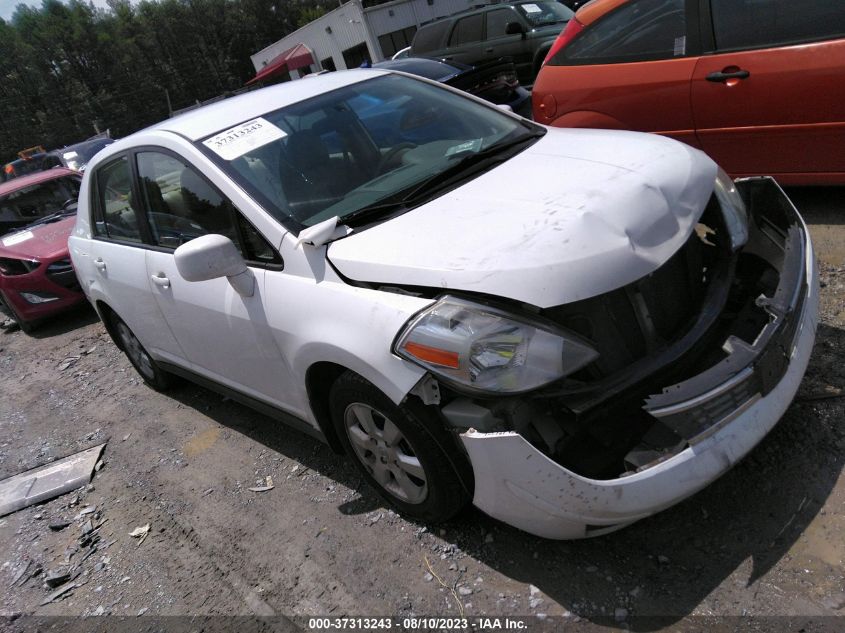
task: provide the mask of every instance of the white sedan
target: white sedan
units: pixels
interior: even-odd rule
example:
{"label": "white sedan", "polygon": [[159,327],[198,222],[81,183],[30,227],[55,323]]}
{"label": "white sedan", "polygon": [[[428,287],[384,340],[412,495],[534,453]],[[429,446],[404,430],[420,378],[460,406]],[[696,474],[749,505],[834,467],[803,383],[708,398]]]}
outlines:
{"label": "white sedan", "polygon": [[732,181],[703,153],[666,138],[635,133],[545,128],[444,86],[402,74],[362,69],[279,85],[216,103],[135,133],[100,152],[85,173],[70,251],[81,285],[115,341],[152,388],[164,389],[175,374],[223,392],[327,442],[352,458],[375,489],[402,512],[427,521],[447,520],[468,503],[527,532],[551,538],[575,538],[607,533],[667,507],[706,486],[750,451],[780,419],[798,388],[813,345],[818,309],[817,274],[804,221],[772,179]]}

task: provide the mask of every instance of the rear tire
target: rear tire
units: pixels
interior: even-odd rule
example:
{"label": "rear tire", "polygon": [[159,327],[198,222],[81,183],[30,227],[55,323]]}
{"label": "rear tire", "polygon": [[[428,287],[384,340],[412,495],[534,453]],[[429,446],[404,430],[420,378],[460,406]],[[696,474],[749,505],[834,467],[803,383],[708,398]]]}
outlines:
{"label": "rear tire", "polygon": [[125,322],[115,315],[111,315],[111,319],[115,334],[124,352],[132,365],[147,384],[157,391],[164,391],[172,385],[172,376],[160,367],[148,353]]}
{"label": "rear tire", "polygon": [[408,403],[397,406],[373,385],[355,373],[347,371],[337,379],[330,391],[330,410],[337,434],[346,451],[376,492],[405,515],[428,522],[443,522],[456,514],[469,502],[469,496],[455,467],[469,467],[466,456],[460,453],[442,423],[425,406]]}

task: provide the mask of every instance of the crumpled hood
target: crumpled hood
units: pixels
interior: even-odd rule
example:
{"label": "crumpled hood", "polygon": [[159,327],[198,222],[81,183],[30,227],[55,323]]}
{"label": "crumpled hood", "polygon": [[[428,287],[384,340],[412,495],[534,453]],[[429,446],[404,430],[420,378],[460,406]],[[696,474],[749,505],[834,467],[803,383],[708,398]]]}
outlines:
{"label": "crumpled hood", "polygon": [[459,188],[398,217],[330,244],[327,256],[342,274],[354,280],[479,292],[513,299],[540,307],[550,307],[595,296],[626,285],[654,271],[674,254],[691,234],[713,190],[717,167],[705,154],[682,143],[654,135],[604,130],[549,129],[548,134],[522,153]]}
{"label": "crumpled hood", "polygon": [[75,224],[75,216],[71,216],[58,221],[36,226],[30,229],[20,230],[0,237],[0,256],[4,256],[20,258],[32,258],[51,257],[68,251],[67,242]]}

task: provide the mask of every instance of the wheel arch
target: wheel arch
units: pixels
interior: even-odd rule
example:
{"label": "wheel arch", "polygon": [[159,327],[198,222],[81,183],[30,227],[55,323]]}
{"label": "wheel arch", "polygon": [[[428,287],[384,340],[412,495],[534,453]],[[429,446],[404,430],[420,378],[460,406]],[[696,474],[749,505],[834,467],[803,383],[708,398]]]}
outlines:
{"label": "wheel arch", "polygon": [[115,318],[120,318],[116,311],[109,306],[105,301],[97,299],[94,304],[94,307],[107,332],[115,345],[123,352],[124,348],[119,336],[117,334],[114,321]]}

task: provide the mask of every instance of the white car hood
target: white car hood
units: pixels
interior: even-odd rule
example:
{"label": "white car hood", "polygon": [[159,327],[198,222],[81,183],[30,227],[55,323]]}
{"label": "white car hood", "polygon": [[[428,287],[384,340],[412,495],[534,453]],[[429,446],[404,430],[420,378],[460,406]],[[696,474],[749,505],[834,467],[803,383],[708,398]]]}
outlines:
{"label": "white car hood", "polygon": [[470,291],[505,297],[541,307],[550,307],[595,296],[626,285],[654,271],[674,254],[691,234],[712,193],[717,167],[705,154],[681,143],[654,135],[603,130],[553,129],[527,150],[464,185],[398,217],[330,244],[327,256],[342,274],[353,280]]}

